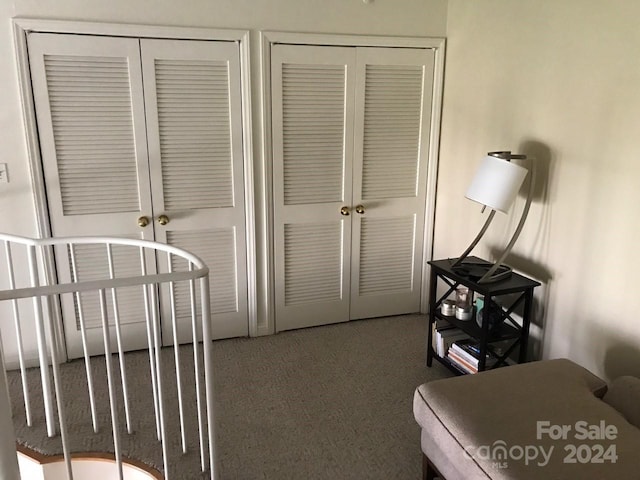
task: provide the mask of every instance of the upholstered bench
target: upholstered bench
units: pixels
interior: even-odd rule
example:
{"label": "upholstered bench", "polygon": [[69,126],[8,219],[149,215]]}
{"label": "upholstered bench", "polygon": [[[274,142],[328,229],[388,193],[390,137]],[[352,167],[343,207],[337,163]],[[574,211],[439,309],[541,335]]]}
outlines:
{"label": "upholstered bench", "polygon": [[414,416],[422,428],[421,438],[424,478],[431,480],[437,476],[447,480],[565,479],[569,480],[640,479],[640,378],[622,377],[613,382],[608,389],[605,382],[577,364],[565,359],[559,359],[522,364],[470,375],[434,381],[417,387],[414,397]]}

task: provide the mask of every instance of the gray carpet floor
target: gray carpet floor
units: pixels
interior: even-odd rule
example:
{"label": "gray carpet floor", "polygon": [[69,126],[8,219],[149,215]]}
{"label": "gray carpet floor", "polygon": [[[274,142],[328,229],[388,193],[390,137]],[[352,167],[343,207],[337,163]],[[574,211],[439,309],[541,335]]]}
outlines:
{"label": "gray carpet floor", "polygon": [[[214,361],[218,449],[221,479],[271,479],[275,480],[354,479],[420,479],[421,463],[419,429],[412,416],[412,398],[415,387],[424,382],[450,376],[449,372],[436,362],[432,368],[425,367],[426,318],[420,314],[360,321],[288,332],[260,338],[214,341]],[[70,417],[68,421],[73,437],[71,449],[75,452],[111,451],[111,429],[103,357],[94,357],[91,364],[96,376],[101,432],[93,435],[82,359],[62,365],[65,386],[64,399]],[[134,434],[129,436],[121,427],[124,454],[161,470],[161,448],[155,437],[148,357],[145,351],[126,354],[126,369],[133,394],[132,411]],[[189,452],[180,456],[177,404],[175,395],[169,395],[168,402],[172,478],[187,479],[207,478],[200,474],[196,427],[192,350],[190,346],[182,346],[183,384],[189,397],[185,404],[188,412]],[[19,442],[45,454],[61,453],[60,439],[47,439],[41,408],[35,408],[34,427],[25,427],[19,372],[9,372],[8,376],[14,409],[14,418]],[[42,405],[38,368],[28,371],[34,408]],[[173,349],[162,349],[166,386],[175,386],[175,377],[172,371]],[[124,418],[121,404],[120,419]]]}

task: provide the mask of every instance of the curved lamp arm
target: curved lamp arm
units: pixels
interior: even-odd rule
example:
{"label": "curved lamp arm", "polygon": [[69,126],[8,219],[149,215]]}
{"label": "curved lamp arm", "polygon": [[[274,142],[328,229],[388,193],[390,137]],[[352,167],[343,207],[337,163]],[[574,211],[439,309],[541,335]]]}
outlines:
{"label": "curved lamp arm", "polygon": [[478,283],[488,283],[499,280],[505,276],[500,274],[494,276],[495,273],[509,254],[522,231],[524,224],[529,212],[535,187],[536,173],[536,165],[533,157],[528,157],[532,160],[531,165],[529,183],[529,189],[525,205],[519,222],[511,239],[498,259],[494,264],[478,281]]}
{"label": "curved lamp arm", "polygon": [[484,225],[481,229],[478,234],[468,247],[452,266],[454,268],[462,264],[469,254],[475,247],[486,232],[493,219],[495,215],[496,211],[492,209],[487,218]]}

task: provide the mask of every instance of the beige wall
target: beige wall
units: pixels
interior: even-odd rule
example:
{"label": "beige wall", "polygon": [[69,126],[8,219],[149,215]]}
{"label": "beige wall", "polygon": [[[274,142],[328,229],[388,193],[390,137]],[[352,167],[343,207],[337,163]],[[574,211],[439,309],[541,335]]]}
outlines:
{"label": "beige wall", "polygon": [[[251,54],[253,81],[252,88],[254,116],[253,120],[256,185],[256,195],[259,199],[263,195],[259,178],[263,174],[261,157],[258,30],[375,35],[416,36],[445,36],[447,0],[375,0],[366,5],[362,0],[168,0],[157,1],[146,0],[0,0],[0,162],[8,164],[10,180],[8,185],[0,184],[0,231],[24,235],[36,235],[35,215],[22,119],[10,18],[19,16],[25,17],[158,25],[247,29],[252,30]],[[3,325],[2,330],[7,358],[12,364],[16,354],[11,325]],[[258,244],[258,287],[264,286],[264,245]],[[10,317],[9,305],[0,305],[0,319]],[[259,216],[257,226],[259,238],[264,226],[264,219]],[[261,301],[260,315],[264,315],[265,302]]]}
{"label": "beige wall", "polygon": [[[480,158],[489,150],[509,149],[538,156],[547,191],[539,191],[523,234],[514,250],[513,265],[545,282],[537,294],[539,318],[544,318],[544,328],[533,332],[542,338],[542,357],[568,357],[601,374],[614,377],[622,373],[640,374],[640,298],[638,280],[640,257],[636,252],[640,231],[638,208],[640,202],[640,30],[636,19],[640,18],[640,3],[620,0],[603,2],[598,0],[449,0],[447,35],[448,41],[435,240],[435,257],[457,256],[476,233],[482,218],[476,205],[464,198],[464,191]],[[477,252],[486,257],[507,240],[515,220],[502,217]],[[513,210],[518,216],[522,202],[520,198]]]}

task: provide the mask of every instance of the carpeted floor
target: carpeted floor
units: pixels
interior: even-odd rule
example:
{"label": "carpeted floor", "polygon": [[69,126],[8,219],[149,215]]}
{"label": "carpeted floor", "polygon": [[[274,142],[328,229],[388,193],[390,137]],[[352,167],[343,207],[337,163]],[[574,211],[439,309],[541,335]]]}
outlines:
{"label": "carpeted floor", "polygon": [[[421,463],[419,429],[412,416],[412,391],[421,383],[451,375],[437,362],[430,369],[425,366],[426,318],[420,314],[360,321],[288,332],[260,338],[223,340],[214,343],[217,431],[221,478],[233,480],[394,479],[420,479]],[[132,404],[134,435],[127,435],[121,428],[125,455],[161,469],[162,461],[160,445],[155,439],[148,361],[147,352],[133,352],[125,355],[130,387],[136,386],[135,400]],[[111,440],[106,380],[97,383],[102,432],[96,436],[92,431],[82,361],[73,361],[62,366],[67,385],[64,397],[70,413],[69,424],[73,434],[72,451],[108,451]],[[186,479],[207,478],[200,476],[196,429],[191,346],[182,346],[183,383],[191,398],[185,403],[189,412],[189,451],[185,457],[178,454],[180,441],[176,398],[169,398],[170,426],[171,473],[173,478]],[[46,438],[42,414],[36,415],[34,428],[25,427],[19,372],[8,372],[18,441],[46,454],[60,453],[60,440]],[[29,374],[34,406],[42,405],[38,369],[31,369]],[[104,358],[96,357],[91,362],[97,378],[104,378]],[[172,349],[163,349],[163,360],[168,368],[172,361]],[[175,376],[165,367],[165,385],[175,385]]]}

